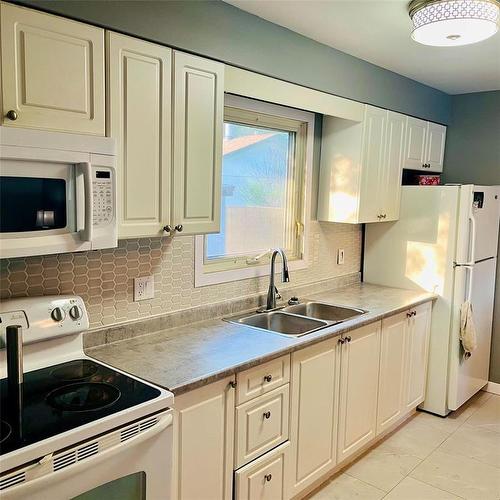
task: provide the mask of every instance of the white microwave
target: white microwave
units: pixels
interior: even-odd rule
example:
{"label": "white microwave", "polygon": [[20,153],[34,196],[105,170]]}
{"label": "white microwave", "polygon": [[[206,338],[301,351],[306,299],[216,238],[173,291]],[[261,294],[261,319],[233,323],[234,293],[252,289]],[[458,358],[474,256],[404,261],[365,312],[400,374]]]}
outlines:
{"label": "white microwave", "polygon": [[14,128],[0,127],[0,258],[31,256],[117,247],[115,156],[115,141],[111,138]]}

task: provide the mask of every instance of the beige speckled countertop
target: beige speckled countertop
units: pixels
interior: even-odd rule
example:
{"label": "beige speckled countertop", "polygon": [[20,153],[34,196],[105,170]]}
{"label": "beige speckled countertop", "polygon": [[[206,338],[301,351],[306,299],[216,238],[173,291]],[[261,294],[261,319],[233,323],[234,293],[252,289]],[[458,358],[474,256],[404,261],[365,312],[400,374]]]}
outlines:
{"label": "beige speckled countertop", "polygon": [[244,326],[225,322],[219,319],[201,322],[157,332],[114,343],[86,349],[88,355],[167,389],[177,395],[277,357],[340,334],[436,298],[433,294],[360,283],[331,291],[308,296],[307,298],[329,303],[366,309],[368,313],[336,325],[297,338],[284,336]]}

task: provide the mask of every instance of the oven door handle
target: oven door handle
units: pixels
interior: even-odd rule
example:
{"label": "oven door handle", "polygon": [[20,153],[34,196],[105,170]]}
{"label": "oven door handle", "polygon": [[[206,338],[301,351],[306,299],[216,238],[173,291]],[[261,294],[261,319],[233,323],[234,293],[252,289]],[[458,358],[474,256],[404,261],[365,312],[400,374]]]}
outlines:
{"label": "oven door handle", "polygon": [[92,242],[93,238],[93,190],[92,167],[90,162],[77,163],[77,170],[79,174],[83,176],[84,210],[84,227],[80,231],[80,237],[82,241]]}
{"label": "oven door handle", "polygon": [[[60,482],[86,469],[91,466],[95,466],[106,460],[108,461],[118,454],[126,447],[139,445],[162,432],[173,423],[173,412],[170,410],[161,416],[159,422],[155,425],[147,430],[142,432],[137,435],[107,449],[100,453],[57,471],[46,474],[40,477],[2,491],[2,499],[8,500],[10,498],[9,494],[12,493],[15,498],[29,498],[36,498],[36,493],[41,488],[52,482]],[[41,467],[45,467],[47,461],[52,459],[52,454],[48,454],[32,466],[34,468]],[[33,493],[33,497],[29,496]]]}

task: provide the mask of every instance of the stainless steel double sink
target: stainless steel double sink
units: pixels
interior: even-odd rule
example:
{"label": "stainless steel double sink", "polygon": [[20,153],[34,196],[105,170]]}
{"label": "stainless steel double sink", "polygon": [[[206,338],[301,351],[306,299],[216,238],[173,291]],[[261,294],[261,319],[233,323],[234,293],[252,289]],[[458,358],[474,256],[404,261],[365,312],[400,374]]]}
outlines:
{"label": "stainless steel double sink", "polygon": [[224,320],[232,323],[245,325],[262,330],[271,332],[282,335],[297,337],[311,333],[326,327],[334,325],[355,317],[366,313],[367,311],[361,309],[345,306],[333,305],[315,301],[306,301],[306,302],[288,306],[276,310],[260,312],[227,318]]}

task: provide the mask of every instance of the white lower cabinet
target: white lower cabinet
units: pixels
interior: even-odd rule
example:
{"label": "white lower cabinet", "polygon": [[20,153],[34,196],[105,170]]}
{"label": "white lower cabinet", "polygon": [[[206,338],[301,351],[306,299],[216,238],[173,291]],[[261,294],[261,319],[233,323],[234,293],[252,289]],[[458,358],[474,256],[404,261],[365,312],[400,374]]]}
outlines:
{"label": "white lower cabinet", "polygon": [[287,442],[235,472],[235,499],[240,500],[284,500],[290,497],[287,491],[286,477],[286,470],[290,443]]}
{"label": "white lower cabinet", "polygon": [[281,500],[300,497],[352,460],[357,453],[375,444],[381,433],[392,430],[424,400],[431,313],[432,306],[429,302],[299,350],[254,367],[227,378],[175,398],[173,493],[171,498],[193,500],[235,499],[240,500]]}
{"label": "white lower cabinet", "polygon": [[407,346],[406,353],[406,377],[405,400],[405,408],[410,411],[423,402],[425,398],[426,376],[427,372],[430,332],[431,310],[431,303],[426,303],[412,309],[408,324],[406,339]]}
{"label": "white lower cabinet", "polygon": [[172,498],[177,499],[195,500],[199,499],[210,500],[230,500],[232,496],[234,425],[235,391],[233,387],[234,377],[229,377],[222,380],[175,397],[174,406],[174,434]]}
{"label": "white lower cabinet", "polygon": [[383,432],[399,419],[404,411],[405,370],[406,366],[406,337],[410,311],[382,319],[380,364],[377,421],[377,434]]}
{"label": "white lower cabinet", "polygon": [[339,356],[338,337],[292,353],[291,429],[290,436],[291,444],[290,471],[290,496],[296,495],[335,466],[336,462],[336,433]]}
{"label": "white lower cabinet", "polygon": [[379,370],[380,350],[380,321],[362,327],[346,334],[342,346],[341,363],[338,443],[338,462],[342,461],[357,451],[372,440],[376,434],[376,424]]}

